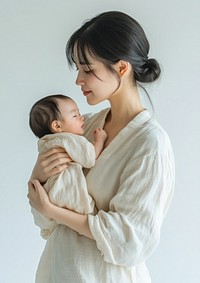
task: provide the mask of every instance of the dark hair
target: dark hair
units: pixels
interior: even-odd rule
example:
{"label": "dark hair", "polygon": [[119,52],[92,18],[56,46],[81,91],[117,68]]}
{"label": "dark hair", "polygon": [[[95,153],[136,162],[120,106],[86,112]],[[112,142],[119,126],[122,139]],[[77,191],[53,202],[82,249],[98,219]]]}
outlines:
{"label": "dark hair", "polygon": [[43,137],[44,135],[51,134],[53,133],[51,127],[51,123],[55,120],[62,119],[61,114],[59,110],[58,103],[58,99],[64,100],[71,99],[70,97],[60,94],[56,94],[54,95],[50,95],[43,98],[37,101],[32,107],[30,111],[29,118],[29,125],[34,134],[39,138]]}
{"label": "dark hair", "polygon": [[67,59],[70,66],[74,65],[74,48],[76,44],[77,46],[78,57],[80,61],[84,61],[89,67],[89,62],[87,58],[87,52],[96,57],[107,66],[106,67],[116,74],[120,83],[120,78],[113,68],[112,65],[121,60],[128,61],[132,66],[134,72],[133,73],[134,80],[138,82],[146,83],[155,81],[159,77],[161,70],[158,62],[154,59],[148,59],[148,55],[150,46],[143,29],[142,28],[137,21],[125,13],[116,11],[108,11],[100,14],[90,20],[86,21],[78,30],[73,33],[67,43],[66,52]]}

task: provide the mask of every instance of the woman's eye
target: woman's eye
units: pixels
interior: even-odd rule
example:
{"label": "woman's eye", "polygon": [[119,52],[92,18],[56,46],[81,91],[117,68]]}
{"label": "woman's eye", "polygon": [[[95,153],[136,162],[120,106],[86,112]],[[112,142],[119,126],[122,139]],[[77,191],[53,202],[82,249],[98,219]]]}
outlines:
{"label": "woman's eye", "polygon": [[85,70],[83,71],[87,74],[92,73],[92,71],[90,70]]}

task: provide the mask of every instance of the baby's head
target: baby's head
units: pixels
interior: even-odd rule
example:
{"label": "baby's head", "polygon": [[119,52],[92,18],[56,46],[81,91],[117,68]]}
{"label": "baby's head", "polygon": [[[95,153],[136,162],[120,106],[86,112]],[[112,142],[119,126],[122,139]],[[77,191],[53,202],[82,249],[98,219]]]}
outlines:
{"label": "baby's head", "polygon": [[84,117],[80,115],[79,110],[76,103],[69,97],[61,94],[56,94],[54,95],[46,96],[35,103],[32,107],[30,113],[29,119],[29,123],[30,127],[33,132],[38,138],[42,138],[44,135],[56,133],[65,132],[81,135],[84,134]]}

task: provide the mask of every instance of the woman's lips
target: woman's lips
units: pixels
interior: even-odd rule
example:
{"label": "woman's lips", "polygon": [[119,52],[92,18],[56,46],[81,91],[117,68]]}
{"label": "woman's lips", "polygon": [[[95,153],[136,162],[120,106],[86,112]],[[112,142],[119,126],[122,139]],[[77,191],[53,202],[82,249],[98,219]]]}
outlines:
{"label": "woman's lips", "polygon": [[83,95],[86,96],[90,94],[92,92],[90,91],[83,91]]}

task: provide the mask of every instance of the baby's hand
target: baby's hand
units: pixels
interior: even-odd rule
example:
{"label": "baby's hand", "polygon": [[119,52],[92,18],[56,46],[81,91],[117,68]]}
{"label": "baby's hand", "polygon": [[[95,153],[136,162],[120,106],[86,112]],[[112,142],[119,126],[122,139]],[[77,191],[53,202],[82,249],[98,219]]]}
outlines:
{"label": "baby's hand", "polygon": [[94,141],[97,142],[102,141],[100,142],[105,142],[105,141],[107,138],[107,134],[103,129],[97,128],[94,130]]}

